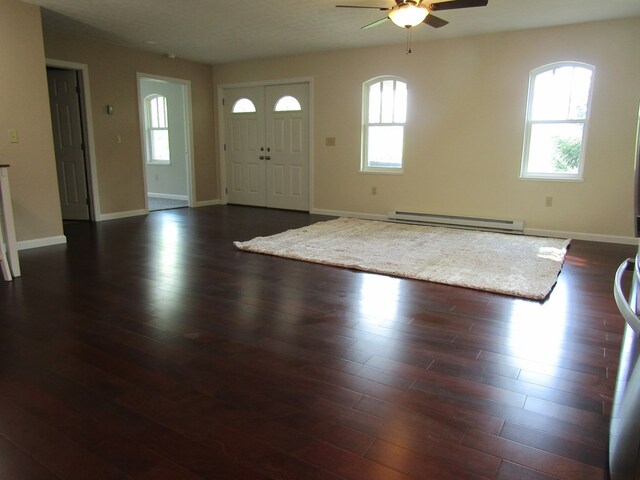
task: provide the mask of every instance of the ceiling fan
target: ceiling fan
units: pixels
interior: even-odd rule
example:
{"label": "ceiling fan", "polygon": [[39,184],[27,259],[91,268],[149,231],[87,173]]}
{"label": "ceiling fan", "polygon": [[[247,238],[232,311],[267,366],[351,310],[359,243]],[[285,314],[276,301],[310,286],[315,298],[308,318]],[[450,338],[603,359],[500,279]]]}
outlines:
{"label": "ceiling fan", "polygon": [[380,25],[388,20],[401,27],[409,29],[422,23],[424,23],[434,28],[441,28],[450,22],[430,14],[435,11],[466,8],[486,6],[489,0],[454,0],[432,3],[427,5],[423,3],[423,0],[395,0],[395,5],[391,7],[359,6],[351,5],[336,5],[336,7],[343,8],[354,8],[375,9],[389,12],[386,17],[364,26],[363,29],[374,27]]}

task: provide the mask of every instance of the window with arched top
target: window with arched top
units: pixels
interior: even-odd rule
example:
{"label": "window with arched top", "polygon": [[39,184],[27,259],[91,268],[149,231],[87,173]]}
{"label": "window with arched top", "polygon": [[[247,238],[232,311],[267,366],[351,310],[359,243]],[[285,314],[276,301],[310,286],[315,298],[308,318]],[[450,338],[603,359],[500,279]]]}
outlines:
{"label": "window with arched top", "polygon": [[405,81],[396,77],[386,76],[372,79],[363,84],[362,154],[361,171],[366,172],[389,173],[402,173],[403,163],[404,130],[407,116],[407,85]]}
{"label": "window with arched top", "polygon": [[145,108],[145,122],[147,147],[146,152],[146,163],[166,164],[170,163],[169,134],[169,127],[167,101],[165,96],[155,94],[146,97],[144,104]]}
{"label": "window with arched top", "polygon": [[274,109],[275,112],[292,111],[301,111],[302,109],[300,102],[296,98],[292,96],[282,96],[276,103]]}
{"label": "window with arched top", "polygon": [[241,98],[236,100],[232,108],[232,113],[252,113],[256,112],[256,108],[254,104],[250,99],[246,98]]}
{"label": "window with arched top", "polygon": [[530,75],[521,171],[521,178],[556,179],[581,180],[584,167],[585,144],[590,108],[593,78],[595,67],[580,62],[560,62],[534,69]]}

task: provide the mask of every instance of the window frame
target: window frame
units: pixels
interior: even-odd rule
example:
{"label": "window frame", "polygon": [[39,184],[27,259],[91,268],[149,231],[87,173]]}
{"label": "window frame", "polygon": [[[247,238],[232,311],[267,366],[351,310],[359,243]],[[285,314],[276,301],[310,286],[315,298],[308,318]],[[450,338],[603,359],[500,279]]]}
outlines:
{"label": "window frame", "polygon": [[[383,174],[400,175],[404,173],[404,163],[405,137],[409,106],[408,93],[408,84],[406,80],[400,77],[389,75],[385,75],[372,78],[363,83],[362,92],[362,117],[361,140],[361,149],[360,172],[365,173]],[[396,83],[403,83],[406,93],[404,109],[405,111],[405,117],[404,122],[369,122],[370,102],[369,103],[370,91],[370,87],[376,84],[385,82],[386,81],[394,81],[394,96],[396,89]],[[400,154],[400,167],[382,167],[369,165],[368,153],[369,128],[372,126],[397,126],[402,127],[402,144]],[[394,107],[394,118],[395,116],[395,105]]]}
{"label": "window frame", "polygon": [[[168,98],[164,95],[154,93],[146,97],[144,103],[144,110],[146,149],[146,164],[165,166],[171,165],[170,136],[168,113]],[[167,143],[169,151],[169,160],[154,158],[154,131],[166,131],[167,139]],[[153,126],[151,111],[153,101],[161,98],[164,99],[164,121],[165,127]]]}
{"label": "window frame", "polygon": [[[530,180],[573,181],[582,181],[585,164],[585,156],[589,121],[591,114],[591,107],[596,68],[592,65],[583,62],[573,61],[561,61],[541,66],[531,71],[529,75],[529,79],[526,110],[525,115],[525,124],[520,176],[521,179]],[[582,68],[591,71],[591,78],[586,103],[586,110],[584,118],[546,119],[532,120],[535,91],[535,81],[538,76],[550,71],[559,69],[564,67]],[[529,158],[531,142],[531,137],[533,125],[553,124],[582,125],[582,133],[578,171],[574,173],[552,172],[529,172]]]}

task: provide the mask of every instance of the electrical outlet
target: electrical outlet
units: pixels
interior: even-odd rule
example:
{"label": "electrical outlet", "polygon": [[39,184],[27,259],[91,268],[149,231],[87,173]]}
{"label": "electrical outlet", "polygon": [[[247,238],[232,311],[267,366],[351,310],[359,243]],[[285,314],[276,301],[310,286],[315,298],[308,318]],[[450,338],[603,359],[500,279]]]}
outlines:
{"label": "electrical outlet", "polygon": [[377,193],[377,187],[373,186],[371,189],[371,193],[372,195],[376,195]]}
{"label": "electrical outlet", "polygon": [[18,143],[18,134],[16,130],[15,129],[12,129],[8,130],[8,139],[9,143]]}
{"label": "electrical outlet", "polygon": [[552,207],[553,205],[553,197],[551,196],[546,196],[545,199],[545,206],[548,207]]}

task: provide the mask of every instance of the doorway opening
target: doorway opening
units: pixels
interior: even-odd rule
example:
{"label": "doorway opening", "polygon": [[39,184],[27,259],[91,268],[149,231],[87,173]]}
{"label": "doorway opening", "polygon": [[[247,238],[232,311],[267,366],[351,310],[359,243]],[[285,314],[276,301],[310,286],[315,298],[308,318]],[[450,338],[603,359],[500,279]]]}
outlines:
{"label": "doorway opening", "polygon": [[191,155],[191,145],[190,82],[182,80],[138,74],[139,103],[143,151],[145,195],[147,211],[153,211],[188,207],[192,205],[191,171],[193,170]]}

